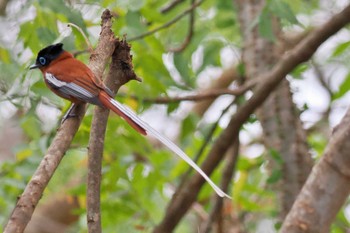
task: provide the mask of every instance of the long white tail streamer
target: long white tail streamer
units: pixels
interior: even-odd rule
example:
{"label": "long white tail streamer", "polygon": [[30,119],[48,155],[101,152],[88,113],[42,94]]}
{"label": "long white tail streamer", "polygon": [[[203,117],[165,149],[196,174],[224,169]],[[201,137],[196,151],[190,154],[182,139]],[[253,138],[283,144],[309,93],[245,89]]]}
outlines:
{"label": "long white tail streamer", "polygon": [[184,152],[175,144],[169,139],[160,133],[140,118],[130,109],[126,106],[120,103],[116,100],[111,98],[111,103],[117,108],[146,130],[146,132],[151,134],[166,146],[173,152],[181,158],[199,173],[210,185],[220,197],[224,197],[231,198],[229,195],[224,192],[205,174],[197,164],[193,162],[189,156]]}

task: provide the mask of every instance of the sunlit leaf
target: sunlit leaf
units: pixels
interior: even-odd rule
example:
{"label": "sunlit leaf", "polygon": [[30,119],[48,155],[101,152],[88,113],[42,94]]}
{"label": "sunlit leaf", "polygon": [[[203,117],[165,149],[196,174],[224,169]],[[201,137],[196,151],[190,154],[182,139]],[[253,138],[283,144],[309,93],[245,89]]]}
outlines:
{"label": "sunlit leaf", "polygon": [[340,86],[338,91],[332,96],[332,101],[333,101],[340,98],[346,94],[350,89],[350,72],[345,78],[345,79]]}
{"label": "sunlit leaf", "polygon": [[343,43],[342,43],[338,45],[337,46],[334,50],[332,56],[336,57],[337,56],[341,55],[348,50],[348,49],[350,45],[350,41],[348,41]]}

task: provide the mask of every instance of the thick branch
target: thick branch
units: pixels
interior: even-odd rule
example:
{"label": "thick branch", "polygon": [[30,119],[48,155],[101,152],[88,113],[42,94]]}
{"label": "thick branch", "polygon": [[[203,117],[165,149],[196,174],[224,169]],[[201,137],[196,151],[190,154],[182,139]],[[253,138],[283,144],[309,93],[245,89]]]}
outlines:
{"label": "thick branch", "polygon": [[[85,113],[85,105],[81,105],[76,112],[78,117],[67,119],[61,127],[52,142],[47,152],[25,189],[23,193],[19,198],[15,208],[14,209],[4,230],[7,233],[19,233],[23,232],[31,217],[46,187],[59,164],[70,145],[73,138],[79,127],[81,120]],[[102,16],[102,25],[101,33],[97,47],[91,56],[89,66],[97,77],[101,77],[108,59],[108,54],[111,52],[107,50],[110,36],[108,31],[106,31],[104,17]]]}
{"label": "thick branch", "polygon": [[312,233],[315,232],[325,233],[330,231],[330,225],[341,207],[349,195],[350,189],[350,174],[349,169],[350,165],[350,161],[349,157],[350,149],[349,137],[350,133],[350,109],[334,131],[334,133],[325,151],[324,155],[318,164],[313,169],[306,183],[300,193],[291,210],[287,216],[284,222],[280,232],[292,233],[295,232],[301,233],[308,232]]}
{"label": "thick branch", "polygon": [[[320,45],[331,36],[347,24],[350,20],[348,16],[350,13],[350,4],[343,11],[332,17],[329,21],[312,32],[304,39],[291,51],[284,54],[278,63],[274,66],[270,72],[263,74],[259,79],[264,81],[257,88],[253,96],[244,104],[243,104],[233,116],[227,127],[218,138],[215,142],[201,168],[206,173],[210,175],[222,159],[225,153],[237,136],[240,128],[258,106],[260,106],[283,79],[291,71],[299,64],[309,59]],[[180,190],[183,192],[175,194],[168,207],[165,217],[161,222],[153,231],[157,233],[163,233],[172,232],[175,227],[190,207],[195,200],[198,194],[200,189],[204,183],[204,179],[196,173],[185,185],[187,187]]]}
{"label": "thick branch", "polygon": [[[283,164],[277,163],[274,159],[270,159],[268,169],[271,172],[276,169],[281,169],[281,179],[273,185],[279,190],[278,195],[279,218],[283,219],[289,211],[307,178],[311,170],[312,164],[311,154],[308,154],[309,149],[306,143],[306,133],[302,126],[297,108],[293,102],[289,83],[285,78],[275,90],[256,112],[257,118],[262,126],[264,137],[263,137],[266,148],[275,150],[281,157]],[[278,18],[272,16],[271,21],[274,36],[278,38],[278,42],[273,42],[260,34],[258,26],[251,28],[251,22],[262,14],[268,3],[264,0],[255,1],[249,0],[235,0],[238,9],[243,41],[242,59],[245,66],[245,73],[248,79],[255,79],[261,73],[267,72],[280,58],[283,53],[293,46],[285,36],[281,42],[281,26]],[[304,33],[298,33],[299,43],[302,38],[300,35],[307,35]]]}

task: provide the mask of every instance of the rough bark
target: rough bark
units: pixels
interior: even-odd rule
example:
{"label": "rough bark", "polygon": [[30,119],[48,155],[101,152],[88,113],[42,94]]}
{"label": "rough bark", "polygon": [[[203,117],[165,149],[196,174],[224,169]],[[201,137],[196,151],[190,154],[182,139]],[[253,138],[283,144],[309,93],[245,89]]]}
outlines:
{"label": "rough bark", "polygon": [[336,215],[343,204],[346,200],[350,192],[350,174],[349,170],[350,164],[350,145],[349,141],[350,129],[350,109],[334,131],[329,143],[322,158],[319,162],[313,169],[305,185],[301,191],[291,210],[285,220],[280,231],[282,233],[323,233],[330,232],[330,226]]}
{"label": "rough bark", "polygon": [[[98,232],[102,232],[101,227],[100,198],[100,192],[102,160],[105,134],[109,112],[107,108],[95,107],[90,136],[89,145],[88,162],[89,166],[88,175],[87,205],[87,209],[88,231],[96,233]],[[129,45],[124,41],[120,41],[115,39],[115,43],[111,47],[111,51],[114,51],[112,55],[112,62],[107,76],[105,82],[106,86],[115,93],[124,84],[132,79],[136,79],[136,75],[133,71]]]}
{"label": "rough bark", "polygon": [[[282,166],[270,159],[271,163],[270,170],[279,169],[282,173],[282,177],[279,183],[280,195],[279,194],[280,211],[280,215],[283,219],[290,209],[311,170],[312,164],[311,156],[308,152],[308,147],[306,143],[306,134],[302,126],[298,112],[292,100],[292,96],[288,81],[284,78],[277,88],[257,111],[257,117],[262,126],[264,135],[264,143],[267,149],[276,151],[283,161]],[[269,71],[273,65],[277,62],[283,51],[277,41],[281,34],[281,29],[278,20],[272,17],[272,21],[276,42],[260,36],[257,25],[253,30],[250,26],[251,22],[259,16],[266,4],[266,0],[250,1],[237,0],[236,3],[238,7],[240,24],[243,36],[243,61],[245,65],[246,74],[249,79],[256,79],[262,73]]]}
{"label": "rough bark", "polygon": [[[5,233],[22,233],[30,220],[35,209],[45,189],[67,150],[68,150],[74,136],[78,129],[85,112],[85,105],[79,105],[76,109],[75,113],[77,117],[67,119],[61,126],[49,147],[47,152],[25,189],[23,193],[19,198],[15,207],[4,230]],[[98,44],[90,58],[89,67],[97,77],[101,77],[105,68],[107,62],[109,58],[110,51],[107,50],[107,44],[111,43],[109,34],[105,32],[106,28],[105,27],[103,17],[102,19],[101,32]]]}
{"label": "rough bark", "polygon": [[[101,225],[100,200],[100,187],[101,181],[102,159],[103,152],[104,146],[104,141],[108,117],[109,111],[108,109],[100,107],[95,107],[94,109],[93,118],[91,126],[88,150],[88,167],[87,190],[87,216],[88,232],[96,232],[94,233],[102,232]],[[110,39],[110,43],[106,44],[107,47],[106,50],[109,51],[108,57],[110,57],[115,49],[115,45],[116,39],[111,29],[112,23],[112,16],[109,11],[105,11],[102,17],[104,22],[105,31],[109,34]],[[107,79],[110,79],[114,76],[108,76]],[[117,91],[114,87],[113,91]]]}

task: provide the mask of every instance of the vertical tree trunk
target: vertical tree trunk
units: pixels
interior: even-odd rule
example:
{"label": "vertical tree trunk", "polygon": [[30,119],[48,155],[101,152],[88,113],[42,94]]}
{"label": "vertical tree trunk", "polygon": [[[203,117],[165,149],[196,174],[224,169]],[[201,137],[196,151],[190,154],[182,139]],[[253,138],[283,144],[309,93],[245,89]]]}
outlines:
{"label": "vertical tree trunk", "polygon": [[[312,167],[312,162],[306,142],[306,135],[299,118],[299,114],[293,102],[288,82],[285,78],[257,112],[257,116],[263,128],[265,146],[271,151],[277,152],[283,161],[282,165],[277,163],[272,158],[271,163],[271,169],[274,170],[278,169],[283,173],[279,184],[280,193],[279,198],[281,218],[284,218],[290,209],[294,201],[305,181]],[[269,71],[282,55],[283,51],[281,47],[281,43],[277,43],[281,30],[278,20],[271,15],[271,21],[274,35],[276,39],[275,42],[261,36],[257,26],[251,27],[252,22],[257,19],[266,5],[266,0],[236,0],[243,38],[243,48],[242,55],[247,77],[253,79],[263,73]]]}

